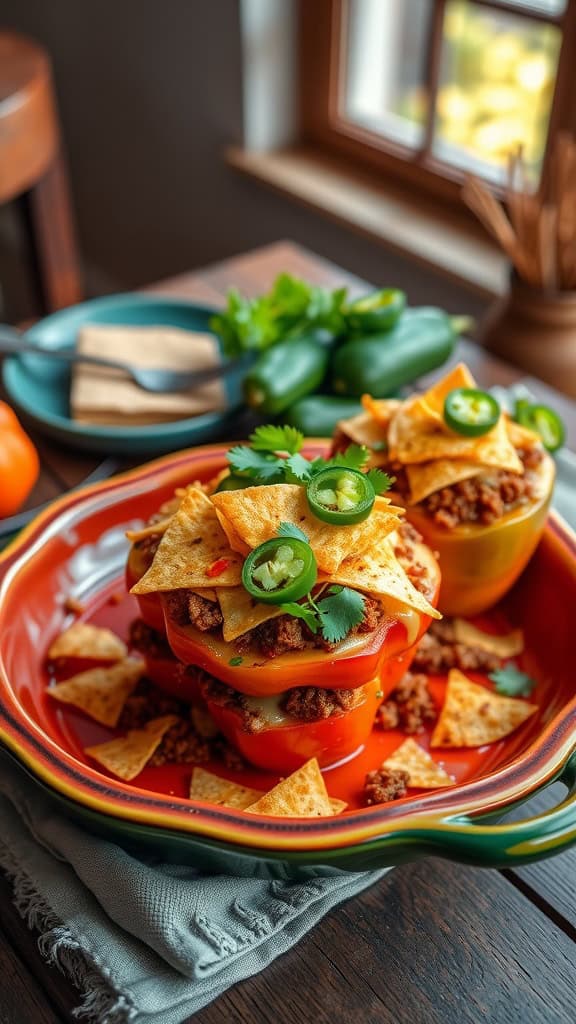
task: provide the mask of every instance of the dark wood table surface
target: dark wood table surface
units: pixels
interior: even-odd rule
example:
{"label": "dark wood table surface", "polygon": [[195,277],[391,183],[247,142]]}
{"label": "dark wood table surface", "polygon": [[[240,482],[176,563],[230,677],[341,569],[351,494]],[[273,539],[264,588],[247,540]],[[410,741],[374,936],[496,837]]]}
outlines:
{"label": "dark wood table surface", "polygon": [[[482,1022],[493,1024],[562,1024],[576,1021],[576,848],[557,857],[514,871],[477,869],[433,858],[392,870],[381,882],[329,914],[299,944],[258,975],[238,985],[193,1017],[196,1024],[219,1024],[222,1020],[269,1024],[331,1024],[348,1021],[423,1024]],[[11,901],[11,886],[0,874],[0,1024],[72,1024],[78,993],[56,969],[45,966],[37,950],[37,936],[23,924]],[[219,304],[231,284],[252,295],[267,289],[278,272],[284,270],[328,286],[347,284],[357,294],[367,287],[361,281],[290,243],[278,243],[157,285],[152,290],[209,304]],[[98,461],[37,438],[44,467],[32,501],[46,501],[78,484]],[[468,342],[463,342],[457,357],[466,359],[481,385],[508,384],[524,375]],[[545,401],[552,401],[565,418],[572,447],[576,447],[576,404],[532,380],[533,390]],[[521,815],[550,806],[559,795],[556,787],[525,805]]]}

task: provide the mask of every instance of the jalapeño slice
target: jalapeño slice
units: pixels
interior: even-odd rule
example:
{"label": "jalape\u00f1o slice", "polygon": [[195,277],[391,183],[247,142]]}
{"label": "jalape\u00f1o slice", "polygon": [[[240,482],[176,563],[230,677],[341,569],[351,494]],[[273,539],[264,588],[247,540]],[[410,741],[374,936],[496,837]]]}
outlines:
{"label": "jalape\u00f1o slice", "polygon": [[552,453],[558,450],[565,443],[565,429],[563,421],[555,411],[546,405],[532,404],[525,400],[520,400],[516,402],[515,417],[518,423],[539,435],[545,448]]}
{"label": "jalape\u00f1o slice", "polygon": [[478,437],[490,431],[498,422],[500,415],[500,406],[496,399],[489,393],[479,389],[471,388],[458,388],[451,391],[446,397],[444,407],[444,420],[449,428],[460,435],[471,437]]}
{"label": "jalape\u00f1o slice", "polygon": [[319,520],[335,525],[349,525],[361,522],[369,516],[375,501],[375,491],[368,477],[361,471],[345,467],[334,466],[320,471],[310,482],[307,487],[307,498],[310,509]]}
{"label": "jalape\u00f1o slice", "polygon": [[309,593],[317,579],[317,564],[311,548],[306,542],[293,538],[280,537],[266,541],[249,554],[244,563],[242,571],[242,582],[244,587],[251,596],[261,603],[278,604],[297,600]]}

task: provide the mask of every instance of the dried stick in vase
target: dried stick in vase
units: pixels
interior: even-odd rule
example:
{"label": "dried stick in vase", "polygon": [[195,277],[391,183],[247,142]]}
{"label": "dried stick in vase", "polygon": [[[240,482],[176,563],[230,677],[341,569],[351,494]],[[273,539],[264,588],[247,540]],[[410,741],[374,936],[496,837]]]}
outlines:
{"label": "dried stick in vase", "polygon": [[465,202],[476,215],[486,229],[495,239],[511,261],[520,275],[524,277],[526,272],[525,259],[516,234],[505,212],[495,198],[483,184],[476,178],[472,176],[467,176],[462,191],[462,196]]}

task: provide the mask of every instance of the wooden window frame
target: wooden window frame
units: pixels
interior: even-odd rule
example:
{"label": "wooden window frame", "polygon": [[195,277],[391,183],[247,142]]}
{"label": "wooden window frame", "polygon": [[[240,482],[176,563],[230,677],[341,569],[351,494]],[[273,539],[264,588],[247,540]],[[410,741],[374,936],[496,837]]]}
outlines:
{"label": "wooden window frame", "polygon": [[[432,155],[435,102],[439,78],[443,21],[447,0],[435,0],[427,72],[430,113],[428,117],[423,146],[414,150],[345,119],[340,113],[340,91],[344,76],[342,36],[347,22],[347,0],[299,0],[299,49],[300,71],[299,120],[301,141],[328,150],[353,162],[375,167],[385,175],[407,185],[414,185],[450,202],[459,201],[461,185],[467,170],[444,162]],[[501,2],[496,4],[487,0],[473,0],[477,5],[522,16],[560,27],[562,35],[557,75],[543,164],[541,187],[545,186],[552,140],[559,131],[576,132],[576,103],[571,103],[571,83],[576,55],[576,0],[568,0],[563,14],[555,16],[531,10],[529,5]],[[499,185],[491,182],[491,189],[498,195],[503,191]]]}

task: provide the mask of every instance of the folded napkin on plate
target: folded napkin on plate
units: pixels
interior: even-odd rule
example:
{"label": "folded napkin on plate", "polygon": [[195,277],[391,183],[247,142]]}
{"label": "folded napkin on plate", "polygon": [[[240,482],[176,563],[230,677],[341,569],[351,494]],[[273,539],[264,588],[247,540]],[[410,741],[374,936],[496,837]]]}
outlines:
{"label": "folded napkin on plate", "polygon": [[42,791],[0,750],[0,865],[13,879],[17,907],[30,925],[40,931],[39,948],[48,961],[61,967],[83,994],[78,1015],[99,1024],[179,1024],[234,984],[258,972],[293,945],[335,905],[368,887],[386,872],[338,873],[301,882],[203,875],[192,867],[165,864],[141,854],[137,859],[117,845],[92,836],[51,809]]}
{"label": "folded napkin on plate", "polygon": [[[158,394],[145,392],[119,371],[80,363],[73,366],[70,402],[72,418],[78,422],[106,425],[139,425],[181,419],[224,408],[227,403],[222,379],[207,382],[190,392]],[[121,326],[94,324],[80,329],[76,350],[85,354],[115,359],[140,367],[189,371],[209,368],[220,363],[218,344],[213,335],[160,326]]]}

